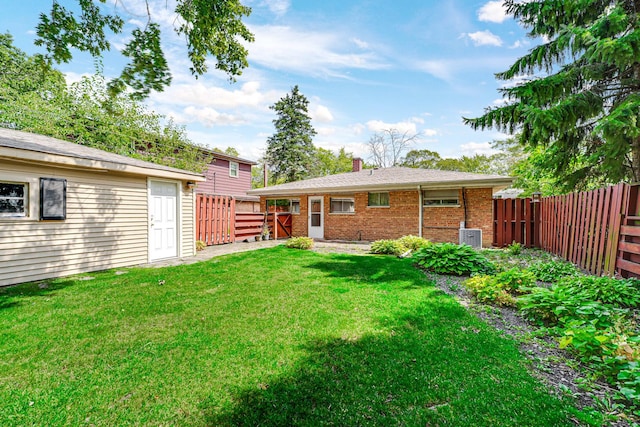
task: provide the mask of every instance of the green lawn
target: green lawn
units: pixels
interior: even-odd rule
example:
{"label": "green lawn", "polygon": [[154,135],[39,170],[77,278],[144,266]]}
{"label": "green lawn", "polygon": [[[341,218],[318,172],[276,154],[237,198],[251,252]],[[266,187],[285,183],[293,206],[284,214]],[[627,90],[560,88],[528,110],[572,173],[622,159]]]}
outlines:
{"label": "green lawn", "polygon": [[392,257],[322,254],[279,247],[227,256],[192,265],[158,269],[129,269],[119,276],[115,271],[92,274],[93,280],[61,279],[50,282],[45,290],[34,283],[0,290],[0,418],[2,425],[285,425],[528,426],[567,426],[574,411],[568,404],[552,397],[527,372],[525,359],[518,354],[516,343],[503,337],[465,311],[452,298],[435,289],[409,261]]}

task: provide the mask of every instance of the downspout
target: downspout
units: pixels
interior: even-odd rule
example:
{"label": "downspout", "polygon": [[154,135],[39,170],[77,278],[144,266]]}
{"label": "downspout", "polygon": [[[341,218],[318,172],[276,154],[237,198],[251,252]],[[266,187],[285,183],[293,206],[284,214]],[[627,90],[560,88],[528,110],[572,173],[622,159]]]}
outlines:
{"label": "downspout", "polygon": [[463,186],[462,188],[462,195],[464,214],[464,228],[469,228],[467,224],[468,219],[467,216],[467,207],[466,194],[466,190]]}
{"label": "downspout", "polygon": [[421,185],[418,186],[419,196],[419,223],[418,236],[421,237],[423,236],[423,194]]}

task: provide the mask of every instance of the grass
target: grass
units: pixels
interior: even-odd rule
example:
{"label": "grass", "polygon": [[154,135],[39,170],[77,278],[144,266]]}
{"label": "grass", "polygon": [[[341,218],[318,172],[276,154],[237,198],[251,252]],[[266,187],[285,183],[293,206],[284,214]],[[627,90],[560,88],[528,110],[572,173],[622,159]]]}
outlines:
{"label": "grass", "polygon": [[465,311],[455,300],[434,288],[424,274],[411,266],[411,261],[391,257],[326,254],[277,248],[231,255],[192,265],[155,269],[128,269],[124,275],[113,271],[92,274],[93,279],[72,278],[50,281],[46,287],[30,284],[0,290],[0,417],[2,425],[296,425],[567,426],[575,413],[568,402],[554,398],[530,375],[514,341],[507,339]]}

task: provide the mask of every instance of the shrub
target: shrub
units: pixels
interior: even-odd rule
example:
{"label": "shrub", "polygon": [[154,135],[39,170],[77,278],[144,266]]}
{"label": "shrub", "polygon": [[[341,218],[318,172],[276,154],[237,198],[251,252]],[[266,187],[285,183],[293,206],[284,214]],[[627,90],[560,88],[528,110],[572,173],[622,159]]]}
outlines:
{"label": "shrub", "polygon": [[430,241],[421,237],[410,235],[406,235],[396,240],[408,250],[416,251],[417,250],[430,244]]}
{"label": "shrub", "polygon": [[492,303],[501,306],[516,306],[516,299],[504,288],[502,284],[497,281],[495,276],[481,275],[477,275],[466,280],[463,284],[475,297],[478,301],[483,302]]}
{"label": "shrub", "polygon": [[306,250],[312,248],[314,243],[313,239],[309,237],[293,237],[288,239],[285,245],[288,248],[301,249]]}
{"label": "shrub", "polygon": [[517,268],[514,268],[500,273],[495,276],[496,282],[504,289],[508,292],[522,294],[528,292],[535,282],[535,278],[534,274],[528,271]]}
{"label": "shrub", "polygon": [[564,278],[558,282],[558,286],[564,289],[568,295],[586,301],[596,301],[620,307],[640,307],[640,282],[636,279],[616,279],[608,277],[580,276]]}
{"label": "shrub", "polygon": [[205,242],[201,240],[197,240],[196,243],[196,251],[201,251],[205,249],[206,248],[206,244]]}
{"label": "shrub", "polygon": [[579,274],[578,269],[571,263],[563,261],[550,261],[548,262],[543,262],[530,265],[528,269],[534,274],[538,280],[551,283],[555,282],[561,278],[569,276],[574,276]]}
{"label": "shrub", "polygon": [[518,242],[513,241],[510,245],[507,246],[507,252],[511,255],[516,256],[521,254],[522,250],[522,244]]}
{"label": "shrub", "polygon": [[377,240],[372,243],[370,252],[374,254],[383,254],[400,255],[407,251],[407,248],[403,245],[397,240]]}
{"label": "shrub", "polygon": [[422,269],[439,274],[461,275],[482,274],[491,274],[495,271],[495,267],[485,257],[468,245],[458,245],[451,243],[439,243],[437,244],[431,244],[416,251],[413,257]]}
{"label": "shrub", "polygon": [[540,321],[546,324],[555,325],[558,320],[555,310],[563,301],[559,299],[559,295],[554,290],[540,287],[532,288],[530,293],[520,297],[517,302],[521,313],[526,319]]}

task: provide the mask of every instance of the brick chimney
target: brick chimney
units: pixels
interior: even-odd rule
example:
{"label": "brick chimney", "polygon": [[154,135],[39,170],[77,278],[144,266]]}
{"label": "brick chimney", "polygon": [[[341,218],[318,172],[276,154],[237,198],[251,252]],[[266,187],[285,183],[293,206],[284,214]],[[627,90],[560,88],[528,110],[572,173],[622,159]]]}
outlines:
{"label": "brick chimney", "polygon": [[362,158],[356,157],[354,157],[352,161],[352,171],[354,172],[358,172],[362,171],[363,166],[363,162]]}

